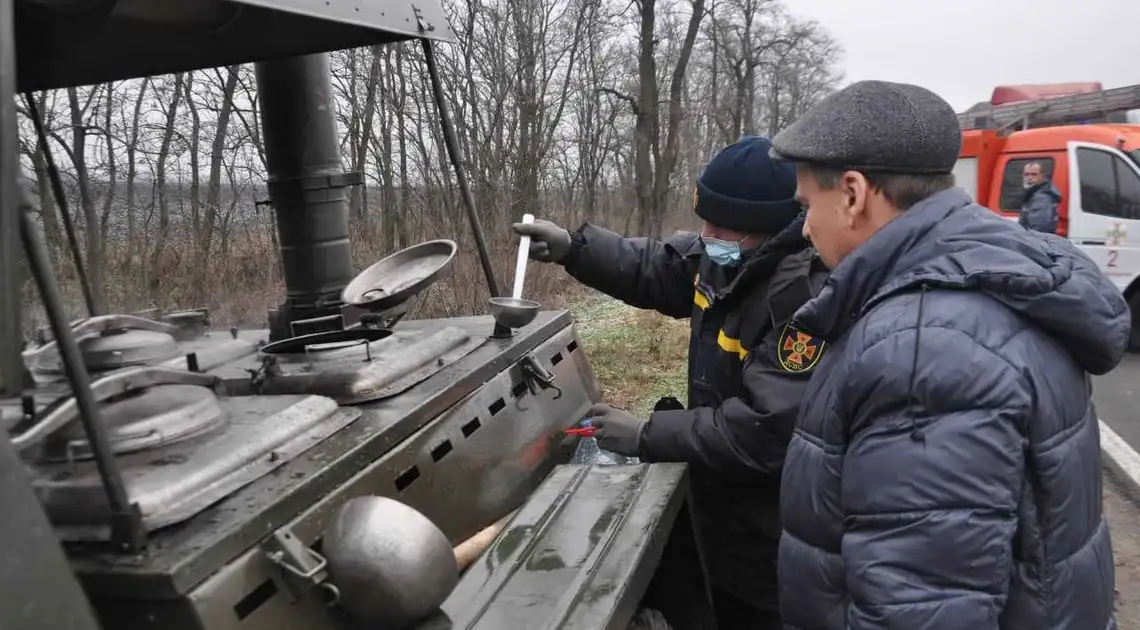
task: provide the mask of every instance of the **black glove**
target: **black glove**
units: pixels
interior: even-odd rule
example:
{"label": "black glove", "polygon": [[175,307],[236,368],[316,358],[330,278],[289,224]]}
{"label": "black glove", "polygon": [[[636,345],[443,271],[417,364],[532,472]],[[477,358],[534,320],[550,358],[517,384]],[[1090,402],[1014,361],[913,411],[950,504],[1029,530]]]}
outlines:
{"label": "black glove", "polygon": [[606,404],[600,403],[592,406],[586,413],[596,431],[594,435],[601,449],[627,456],[639,456],[641,437],[646,421],[638,418],[627,412],[613,408]]}
{"label": "black glove", "polygon": [[530,244],[529,253],[529,258],[542,262],[550,262],[557,263],[562,262],[569,253],[571,248],[571,238],[568,231],[549,221],[543,220],[536,220],[531,224],[515,223],[511,227],[518,235],[529,235],[532,239]]}

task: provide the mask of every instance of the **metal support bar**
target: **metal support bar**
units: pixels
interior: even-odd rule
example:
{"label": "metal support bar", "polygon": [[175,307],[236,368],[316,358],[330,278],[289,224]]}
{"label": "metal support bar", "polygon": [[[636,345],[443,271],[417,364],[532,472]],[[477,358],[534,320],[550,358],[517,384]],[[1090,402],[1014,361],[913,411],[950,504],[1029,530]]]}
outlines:
{"label": "metal support bar", "polygon": [[14,3],[10,0],[3,0],[0,4],[0,395],[16,395],[21,391],[23,384],[21,325],[19,244],[17,222],[20,172],[16,112],[14,98],[16,81]]}
{"label": "metal support bar", "polygon": [[70,385],[88,441],[95,455],[95,461],[107,498],[111,517],[112,539],[121,549],[134,552],[142,549],[145,543],[145,535],[137,505],[130,504],[122,477],[100,417],[89,375],[83,363],[81,353],[66,316],[59,290],[51,270],[47,249],[32,213],[31,205],[26,196],[22,195],[19,217],[20,234],[28,261],[60,352],[63,367]]}
{"label": "metal support bar", "polygon": [[48,139],[44,129],[42,119],[31,93],[25,93],[25,98],[34,127],[37,134],[39,144],[45,160],[53,196],[56,201],[64,226],[66,235],[89,316],[97,315],[90,283],[82,253],[79,247],[61,179],[48,143]]}
{"label": "metal support bar", "polygon": [[[425,38],[420,38],[443,132],[446,148],[455,172],[465,211],[470,222],[482,268],[492,297],[506,297],[499,291],[481,225],[475,206],[474,201],[463,167],[455,130],[447,108],[439,72],[435,60],[431,41]],[[498,338],[509,337],[513,334],[509,328],[497,323],[492,336]]]}

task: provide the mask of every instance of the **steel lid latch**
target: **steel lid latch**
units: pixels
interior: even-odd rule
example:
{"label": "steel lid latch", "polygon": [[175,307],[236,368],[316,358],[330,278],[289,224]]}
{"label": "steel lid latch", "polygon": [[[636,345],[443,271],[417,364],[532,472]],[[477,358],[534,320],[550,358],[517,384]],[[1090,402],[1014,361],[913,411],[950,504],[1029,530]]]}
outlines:
{"label": "steel lid latch", "polygon": [[526,379],[527,385],[533,395],[537,395],[539,388],[543,390],[548,389],[555,389],[554,401],[558,399],[562,396],[562,391],[558,386],[554,384],[555,376],[541,364],[537,358],[532,354],[528,354],[520,361],[520,366]]}
{"label": "steel lid latch", "polygon": [[327,606],[333,606],[339,601],[340,593],[336,586],[328,581],[327,560],[320,554],[304,544],[287,528],[282,528],[273,533],[266,541],[263,546],[267,558],[277,566],[279,570],[273,573],[273,580],[284,590],[290,594],[293,602],[298,601],[311,591],[316,590],[318,595]]}

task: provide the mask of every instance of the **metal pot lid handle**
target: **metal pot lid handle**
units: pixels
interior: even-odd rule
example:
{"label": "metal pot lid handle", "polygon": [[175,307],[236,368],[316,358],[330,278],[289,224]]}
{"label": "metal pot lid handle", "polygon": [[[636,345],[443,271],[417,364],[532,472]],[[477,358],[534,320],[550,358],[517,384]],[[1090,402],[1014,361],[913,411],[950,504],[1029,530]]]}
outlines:
{"label": "metal pot lid handle", "polygon": [[[156,367],[137,367],[117,371],[90,383],[95,402],[103,402],[110,398],[129,392],[157,385],[174,384],[205,386],[220,392],[222,388],[222,378],[213,375]],[[74,396],[66,396],[50,404],[38,421],[24,432],[11,438],[11,443],[18,451],[22,452],[37,445],[46,438],[79,418],[78,405]]]}

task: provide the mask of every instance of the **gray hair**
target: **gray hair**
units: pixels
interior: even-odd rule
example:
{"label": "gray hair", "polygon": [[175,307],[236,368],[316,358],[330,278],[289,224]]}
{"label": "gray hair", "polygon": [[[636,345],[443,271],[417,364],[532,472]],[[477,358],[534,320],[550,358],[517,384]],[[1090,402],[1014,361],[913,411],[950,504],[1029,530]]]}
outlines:
{"label": "gray hair", "polygon": [[[955,176],[951,173],[929,174],[912,174],[877,172],[868,173],[860,171],[866,178],[872,190],[880,191],[887,201],[900,210],[904,210],[940,192],[955,186]],[[798,167],[812,175],[823,190],[835,190],[839,185],[844,173],[853,169],[799,163]]]}

